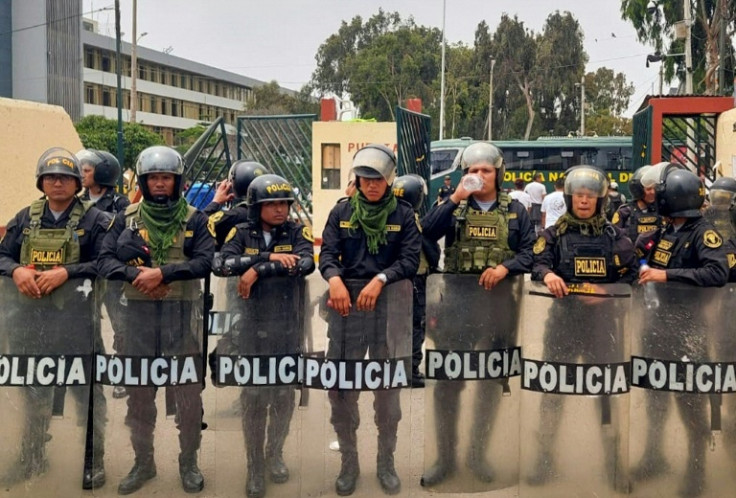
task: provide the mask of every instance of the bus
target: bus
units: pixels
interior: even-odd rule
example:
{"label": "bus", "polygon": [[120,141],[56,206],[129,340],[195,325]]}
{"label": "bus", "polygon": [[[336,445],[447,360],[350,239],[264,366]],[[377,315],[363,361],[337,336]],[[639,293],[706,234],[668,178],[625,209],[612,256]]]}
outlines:
{"label": "bus", "polygon": [[[599,167],[606,172],[610,180],[615,181],[619,184],[619,191],[629,198],[628,182],[633,172],[632,159],[632,137],[628,136],[615,137],[543,137],[530,141],[517,140],[507,141],[493,141],[492,143],[500,148],[504,156],[506,167],[503,185],[504,190],[513,191],[515,181],[520,178],[527,183],[532,182],[534,173],[541,173],[548,192],[554,191],[553,183],[570,167],[585,164]],[[433,203],[446,175],[450,175],[453,187],[457,185],[462,175],[460,161],[462,151],[469,145],[478,141],[468,137],[459,138],[431,142],[431,168],[430,193]]]}

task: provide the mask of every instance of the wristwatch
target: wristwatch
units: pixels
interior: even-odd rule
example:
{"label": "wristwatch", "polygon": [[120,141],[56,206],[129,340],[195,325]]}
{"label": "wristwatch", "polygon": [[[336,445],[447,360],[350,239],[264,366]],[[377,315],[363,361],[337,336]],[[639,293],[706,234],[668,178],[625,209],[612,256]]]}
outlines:
{"label": "wristwatch", "polygon": [[387,282],[387,277],[385,273],[380,273],[376,275],[376,278],[382,282],[384,284],[388,283]]}

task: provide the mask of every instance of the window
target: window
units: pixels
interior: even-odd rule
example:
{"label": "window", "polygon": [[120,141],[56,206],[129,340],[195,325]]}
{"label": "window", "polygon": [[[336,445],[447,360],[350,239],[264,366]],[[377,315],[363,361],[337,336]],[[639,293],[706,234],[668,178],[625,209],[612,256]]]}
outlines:
{"label": "window", "polygon": [[111,93],[109,89],[105,88],[102,93],[102,105],[105,106],[112,106],[112,102]]}
{"label": "window", "polygon": [[96,104],[96,92],[94,86],[92,85],[87,84],[86,86],[85,84],[85,103],[94,104]]}
{"label": "window", "polygon": [[321,185],[323,189],[340,189],[340,144],[322,144],[322,164]]}
{"label": "window", "polygon": [[450,172],[460,151],[457,147],[453,149],[445,149],[433,150],[431,154],[431,174],[433,175],[445,172]]}
{"label": "window", "polygon": [[85,50],[85,67],[90,68],[95,68],[95,53],[93,49],[87,48]]}
{"label": "window", "polygon": [[102,71],[106,72],[110,72],[111,70],[111,61],[109,55],[105,54],[102,57],[102,63],[101,67]]}

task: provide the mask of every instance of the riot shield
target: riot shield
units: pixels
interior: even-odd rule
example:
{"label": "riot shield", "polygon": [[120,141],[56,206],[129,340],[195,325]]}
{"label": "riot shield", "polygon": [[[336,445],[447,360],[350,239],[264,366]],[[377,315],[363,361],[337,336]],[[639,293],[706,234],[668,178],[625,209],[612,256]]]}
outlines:
{"label": "riot shield", "polygon": [[627,323],[630,305],[630,286],[621,284],[569,284],[570,295],[555,299],[541,282],[527,282],[522,309],[523,322],[522,337],[523,350],[521,410],[520,495],[527,497],[611,496],[628,492],[627,457],[628,433],[629,349]]}
{"label": "riot shield", "polygon": [[[247,495],[282,497],[318,495],[322,485],[322,468],[316,464],[315,450],[322,441],[319,428],[307,425],[314,419],[323,424],[323,413],[320,405],[310,406],[305,391],[300,388],[300,372],[305,353],[311,350],[312,343],[305,322],[312,319],[305,279],[292,277],[273,277],[257,281],[248,300],[236,295],[228,295],[226,310],[233,318],[228,332],[220,336],[212,357],[213,367],[212,379],[216,387],[216,467],[223,478],[217,480],[216,494],[223,496],[239,496],[245,486]],[[230,277],[236,288],[239,277]]]}
{"label": "riot shield", "polygon": [[[106,462],[108,481],[106,492],[114,493],[116,487],[122,495],[136,485],[126,478],[135,465],[142,477],[137,481],[144,493],[183,494],[180,469],[186,470],[198,465],[205,477],[205,487],[209,479],[214,480],[213,449],[208,439],[204,439],[200,448],[202,421],[203,354],[202,349],[203,302],[201,280],[191,280],[169,283],[168,294],[160,299],[154,299],[140,293],[129,284],[123,284],[118,299],[108,299],[105,303],[108,312],[103,320],[101,331],[106,353],[97,353],[95,363],[95,382],[104,386],[108,402],[108,420],[106,428]],[[114,399],[111,395],[114,386],[125,386],[127,397]],[[171,401],[167,410],[167,396]]]}
{"label": "riot shield", "polygon": [[[2,400],[0,404],[0,440],[3,450],[0,456],[0,487],[12,496],[72,496],[81,493],[92,368],[93,345],[98,322],[95,310],[95,292],[92,278],[70,279],[47,296],[37,299],[31,299],[19,293],[12,279],[0,276],[0,307],[4,311],[0,333],[2,349],[0,356],[0,389]],[[61,392],[56,416],[52,417],[54,394]]]}
{"label": "riot shield", "polygon": [[725,496],[731,494],[736,482],[733,471],[734,459],[734,417],[736,381],[736,343],[734,332],[734,283],[722,288],[701,288],[681,283],[668,282],[652,284],[647,288],[634,288],[633,313],[634,319],[631,367],[631,459],[634,496]]}
{"label": "riot shield", "polygon": [[519,449],[518,426],[520,391],[521,355],[517,335],[523,283],[523,276],[508,278],[489,291],[478,285],[479,275],[433,274],[427,280],[427,328],[425,368],[427,382],[424,413],[425,441],[424,472],[421,485],[443,492],[482,492],[516,485],[518,476]]}
{"label": "riot shield", "polygon": [[[318,305],[320,320],[315,320],[315,345],[323,343],[324,337],[319,334],[326,332],[326,357],[313,354],[306,356],[303,372],[303,386],[313,389],[312,395],[326,393],[326,412],[322,424],[328,424],[328,437],[322,446],[316,448],[316,455],[328,446],[332,449],[322,462],[326,469],[322,490],[334,490],[341,471],[352,475],[359,472],[356,496],[377,496],[387,492],[398,492],[396,486],[405,492],[413,485],[418,488],[410,462],[420,460],[420,450],[411,441],[411,390],[401,389],[409,386],[411,377],[412,282],[404,280],[384,286],[373,311],[357,311],[356,299],[369,280],[348,280],[344,282],[349,293],[352,305],[348,315],[343,317],[328,305],[327,284],[322,284],[323,292]],[[385,478],[395,468],[401,483],[395,482],[391,488],[382,491],[382,485],[376,477],[377,473]],[[328,326],[323,330],[322,319]],[[373,391],[361,395],[361,391]]]}

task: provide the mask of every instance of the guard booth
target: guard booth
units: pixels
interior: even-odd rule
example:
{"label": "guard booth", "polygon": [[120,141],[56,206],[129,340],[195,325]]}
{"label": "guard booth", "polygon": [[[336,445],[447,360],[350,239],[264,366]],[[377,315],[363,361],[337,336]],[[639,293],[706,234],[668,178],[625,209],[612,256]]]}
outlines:
{"label": "guard booth", "polygon": [[632,163],[634,170],[641,166],[663,162],[673,162],[683,164],[706,180],[713,181],[716,176],[716,145],[717,123],[720,114],[733,108],[733,98],[716,96],[648,96],[633,118],[633,148]]}

